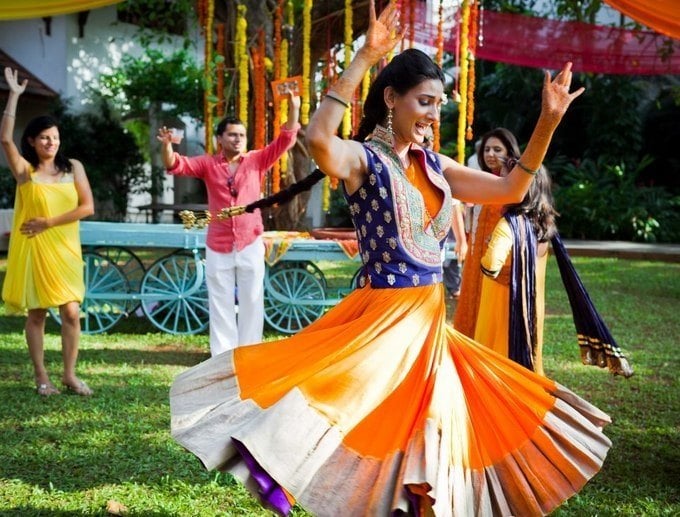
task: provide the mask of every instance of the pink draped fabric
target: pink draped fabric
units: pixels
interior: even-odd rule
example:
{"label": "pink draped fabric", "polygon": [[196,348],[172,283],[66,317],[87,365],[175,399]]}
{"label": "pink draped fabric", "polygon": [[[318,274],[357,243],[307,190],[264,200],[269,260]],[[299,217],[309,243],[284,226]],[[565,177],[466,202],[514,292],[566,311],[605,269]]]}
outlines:
{"label": "pink draped fabric", "polygon": [[[476,58],[528,67],[560,69],[566,61],[572,61],[574,70],[580,72],[638,75],[680,74],[680,40],[669,38],[653,31],[631,30],[594,25],[578,22],[560,21],[507,13],[501,13],[484,10],[480,30],[481,39],[477,44]],[[423,5],[415,37],[418,42],[433,45],[436,39],[436,26],[431,22],[425,22],[425,9]],[[445,42],[445,49],[456,54],[458,47],[457,21],[449,30],[449,36]]]}

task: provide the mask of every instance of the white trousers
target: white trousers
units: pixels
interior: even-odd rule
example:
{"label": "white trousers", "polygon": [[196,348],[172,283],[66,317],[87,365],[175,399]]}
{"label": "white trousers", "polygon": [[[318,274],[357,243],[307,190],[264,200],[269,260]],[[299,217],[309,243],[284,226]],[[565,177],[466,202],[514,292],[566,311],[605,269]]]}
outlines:
{"label": "white trousers", "polygon": [[[206,282],[208,290],[210,317],[210,348],[212,357],[241,345],[262,342],[264,315],[264,278],[265,270],[263,237],[258,237],[254,242],[242,250],[229,253],[220,253],[206,247]],[[238,319],[236,312],[235,293],[238,288]]]}

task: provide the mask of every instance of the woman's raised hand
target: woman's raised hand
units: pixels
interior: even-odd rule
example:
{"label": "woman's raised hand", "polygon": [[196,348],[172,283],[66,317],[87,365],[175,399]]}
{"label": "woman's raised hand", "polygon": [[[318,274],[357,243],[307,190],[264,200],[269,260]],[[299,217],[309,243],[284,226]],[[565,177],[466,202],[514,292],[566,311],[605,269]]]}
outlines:
{"label": "woman's raised hand", "polygon": [[583,93],[586,88],[582,87],[570,93],[572,79],[571,62],[567,62],[561,70],[553,79],[547,70],[545,73],[542,95],[542,109],[548,115],[555,116],[560,120],[567,110],[572,101]]}
{"label": "woman's raised hand", "polygon": [[362,50],[370,53],[372,58],[376,61],[393,49],[403,36],[403,30],[399,23],[400,15],[395,1],[391,1],[378,17],[376,17],[375,4],[375,0],[369,0],[369,24],[364,44]]}
{"label": "woman's raised hand", "polygon": [[5,78],[11,91],[19,95],[21,95],[25,90],[28,83],[28,79],[24,79],[20,85],[18,79],[18,70],[13,70],[9,67],[5,67],[4,74],[5,72]]}

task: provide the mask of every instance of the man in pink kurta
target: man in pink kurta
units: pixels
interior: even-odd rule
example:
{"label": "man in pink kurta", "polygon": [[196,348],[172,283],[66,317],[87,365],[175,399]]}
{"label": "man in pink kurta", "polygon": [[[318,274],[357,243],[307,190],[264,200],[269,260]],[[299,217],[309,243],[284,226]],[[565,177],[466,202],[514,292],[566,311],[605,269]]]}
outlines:
{"label": "man in pink kurta", "polygon": [[[210,349],[213,356],[242,345],[262,341],[264,317],[264,276],[265,272],[262,218],[259,209],[253,212],[222,220],[213,217],[208,227],[206,246],[206,279],[209,299],[210,321]],[[172,151],[171,130],[162,127],[157,138],[162,142],[161,155],[168,174],[196,177],[204,181],[207,190],[209,211],[214,214],[227,207],[246,205],[260,198],[265,173],[281,156],[294,145],[300,126],[298,122],[300,97],[289,93],[289,106],[288,119],[281,129],[280,135],[262,150],[247,151],[246,128],[240,120],[230,117],[223,119],[216,128],[218,154],[187,157]],[[236,290],[238,286],[238,319],[236,315]]]}

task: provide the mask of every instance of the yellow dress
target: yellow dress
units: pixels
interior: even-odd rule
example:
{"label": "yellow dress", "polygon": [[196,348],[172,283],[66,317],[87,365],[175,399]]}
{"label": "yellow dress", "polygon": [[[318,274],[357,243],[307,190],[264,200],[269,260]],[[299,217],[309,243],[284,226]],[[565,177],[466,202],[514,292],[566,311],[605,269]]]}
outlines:
{"label": "yellow dress", "polygon": [[31,180],[17,187],[12,228],[10,236],[6,276],[3,284],[2,296],[8,313],[20,313],[28,309],[56,307],[72,301],[82,302],[85,290],[83,276],[83,268],[78,221],[50,228],[31,238],[21,233],[20,228],[25,221],[39,217],[53,217],[72,210],[78,206],[78,196],[72,174],[65,174],[65,180],[59,183],[42,183],[35,181],[36,175],[32,172]]}
{"label": "yellow dress", "polygon": [[[481,267],[489,271],[501,271],[495,279],[483,274],[479,307],[474,336],[475,341],[487,346],[505,357],[509,357],[509,275],[512,259],[511,253],[513,244],[512,233],[506,219],[501,218],[494,229],[486,251],[481,261]],[[544,316],[545,308],[545,277],[548,253],[537,256],[536,269],[536,323],[537,341],[534,353],[534,371],[543,375],[542,352]]]}

